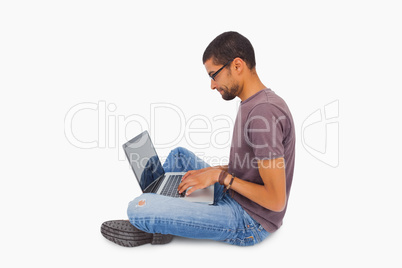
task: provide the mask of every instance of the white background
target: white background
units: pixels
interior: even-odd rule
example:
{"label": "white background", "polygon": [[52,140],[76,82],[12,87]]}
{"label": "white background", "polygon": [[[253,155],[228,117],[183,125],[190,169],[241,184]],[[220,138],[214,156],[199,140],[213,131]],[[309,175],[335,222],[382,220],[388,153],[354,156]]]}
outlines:
{"label": "white background", "polygon": [[[135,266],[146,260],[155,264],[169,263],[181,266],[200,267],[214,259],[214,266],[315,267],[349,267],[364,266],[400,267],[401,218],[400,214],[401,196],[400,154],[401,149],[400,102],[397,93],[402,89],[401,8],[397,1],[267,1],[184,1],[4,1],[0,4],[1,188],[1,224],[2,266],[85,267]],[[230,122],[212,120],[219,114],[234,119],[240,101],[224,102],[217,92],[209,89],[210,82],[201,60],[203,51],[213,38],[227,30],[237,30],[251,41],[256,52],[257,70],[263,82],[286,100],[294,116],[297,138],[297,155],[293,186],[283,227],[264,242],[254,247],[241,248],[212,241],[200,241],[178,238],[167,246],[120,247],[103,238],[99,230],[102,221],[126,218],[126,204],[140,193],[127,161],[121,157],[120,145],[149,125],[161,159],[175,146],[185,146],[201,155],[224,161],[230,146],[198,148],[196,143],[210,142],[212,132],[230,126]],[[303,132],[303,123],[310,115],[334,101],[339,104],[331,121],[340,131],[327,136],[324,122]],[[97,143],[94,149],[77,148],[66,135],[65,120],[72,108],[83,103],[99,106],[97,110],[83,110],[76,114],[70,126],[77,140]],[[330,146],[339,142],[338,150],[329,152],[336,165],[329,166],[309,153],[313,147],[325,153],[325,142]],[[151,118],[151,105],[166,103],[179,109],[185,116],[183,123],[175,110],[161,109]],[[191,134],[194,128],[206,128],[208,119],[212,123],[205,133]],[[109,108],[99,120],[100,104]],[[222,132],[219,143],[224,145],[228,138]],[[181,137],[178,133],[183,127],[187,129]],[[166,146],[178,136],[177,143]],[[302,134],[308,144],[303,147]]]}

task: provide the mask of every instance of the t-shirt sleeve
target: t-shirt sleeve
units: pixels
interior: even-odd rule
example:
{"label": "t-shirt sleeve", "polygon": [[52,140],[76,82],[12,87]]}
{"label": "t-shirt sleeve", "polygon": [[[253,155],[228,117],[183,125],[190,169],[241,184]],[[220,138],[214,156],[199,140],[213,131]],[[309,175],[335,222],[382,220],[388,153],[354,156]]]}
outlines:
{"label": "t-shirt sleeve", "polygon": [[286,127],[286,123],[287,119],[283,112],[273,105],[269,103],[258,104],[249,114],[245,127],[245,134],[248,145],[252,147],[255,157],[260,160],[276,159],[277,158],[284,157],[284,144],[283,146],[284,131]]}

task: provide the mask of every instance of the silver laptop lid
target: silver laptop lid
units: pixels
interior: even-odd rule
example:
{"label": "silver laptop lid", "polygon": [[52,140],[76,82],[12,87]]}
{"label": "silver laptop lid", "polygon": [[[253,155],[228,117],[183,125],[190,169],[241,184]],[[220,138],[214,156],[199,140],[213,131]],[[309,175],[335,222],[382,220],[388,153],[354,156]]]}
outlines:
{"label": "silver laptop lid", "polygon": [[145,131],[140,134],[124,144],[123,143],[123,148],[125,152],[126,156],[143,192],[152,182],[153,182],[165,173],[155,149],[150,138],[148,131]]}

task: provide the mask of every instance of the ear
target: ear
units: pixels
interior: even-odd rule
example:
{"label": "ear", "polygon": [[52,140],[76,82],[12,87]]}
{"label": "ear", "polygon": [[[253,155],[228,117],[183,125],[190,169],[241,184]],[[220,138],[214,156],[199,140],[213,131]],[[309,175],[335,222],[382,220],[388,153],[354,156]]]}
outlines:
{"label": "ear", "polygon": [[246,64],[242,59],[237,57],[237,58],[234,59],[233,64],[234,71],[238,73],[239,74],[241,74],[246,66]]}

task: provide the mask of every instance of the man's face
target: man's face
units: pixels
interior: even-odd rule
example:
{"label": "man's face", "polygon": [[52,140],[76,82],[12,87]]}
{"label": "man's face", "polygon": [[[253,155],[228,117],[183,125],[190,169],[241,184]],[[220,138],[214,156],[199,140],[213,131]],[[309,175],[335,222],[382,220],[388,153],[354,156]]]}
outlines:
{"label": "man's face", "polygon": [[[240,89],[239,83],[234,79],[232,75],[230,70],[232,61],[216,75],[211,81],[211,89],[216,89],[221,95],[224,100],[231,100],[238,96]],[[215,65],[211,58],[204,63],[206,69],[209,76],[211,76],[217,72],[223,65]]]}

